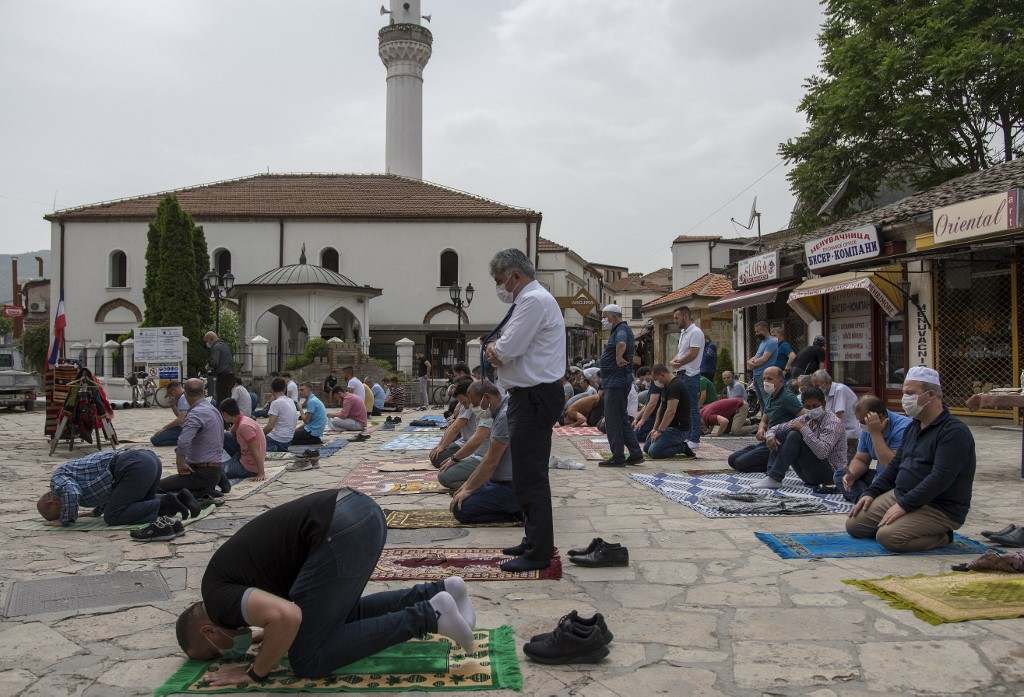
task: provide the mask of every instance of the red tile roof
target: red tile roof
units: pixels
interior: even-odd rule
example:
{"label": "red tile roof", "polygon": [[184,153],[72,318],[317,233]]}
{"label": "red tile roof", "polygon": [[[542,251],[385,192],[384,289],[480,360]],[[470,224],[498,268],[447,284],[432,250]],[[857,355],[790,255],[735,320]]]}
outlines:
{"label": "red tile roof", "polygon": [[537,243],[539,252],[561,252],[570,251],[567,247],[542,237],[538,237],[538,241]]}
{"label": "red tile roof", "polygon": [[61,210],[46,216],[46,220],[149,220],[154,217],[160,200],[170,193],[176,195],[183,209],[199,220],[270,218],[425,219],[488,220],[496,219],[534,221],[542,218],[539,212],[511,206],[435,184],[394,175],[378,174],[260,174],[254,176]]}
{"label": "red tile roof", "polygon": [[671,282],[665,284],[650,280],[646,277],[639,274],[621,278],[609,284],[610,290],[614,292],[656,292],[665,293],[671,289]]}
{"label": "red tile roof", "polygon": [[673,291],[644,305],[642,310],[652,309],[666,304],[683,302],[688,299],[697,297],[718,298],[732,293],[734,289],[728,277],[720,274],[708,273],[697,279],[688,285]]}

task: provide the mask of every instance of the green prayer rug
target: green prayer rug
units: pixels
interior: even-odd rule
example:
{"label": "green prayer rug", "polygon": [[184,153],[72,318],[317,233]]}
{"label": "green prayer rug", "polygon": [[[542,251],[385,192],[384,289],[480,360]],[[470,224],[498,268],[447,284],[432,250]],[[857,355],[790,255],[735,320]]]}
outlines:
{"label": "green prayer rug", "polygon": [[[143,523],[120,525],[107,525],[101,517],[86,516],[88,517],[81,517],[69,526],[62,526],[56,521],[35,520],[20,522],[13,525],[14,529],[19,531],[30,530],[85,531],[112,531],[141,529],[149,523]],[[198,515],[182,521],[185,527],[210,515],[218,507],[211,504],[203,509]]]}
{"label": "green prayer rug", "polygon": [[866,580],[844,580],[844,582],[881,597],[894,607],[913,611],[916,616],[931,624],[985,619],[990,620],[1024,617],[1024,579],[1019,574],[992,572],[970,572],[966,573],[950,573],[934,576],[890,577]]}
{"label": "green prayer rug", "polygon": [[208,678],[220,668],[248,662],[209,662],[189,660],[155,692],[155,697],[163,697],[178,694],[218,694],[251,692],[270,693],[287,693],[310,692],[333,693],[345,692],[458,691],[497,689],[522,690],[523,681],[516,653],[514,633],[511,627],[503,626],[492,630],[481,629],[474,631],[475,652],[467,654],[445,637],[433,635],[424,640],[412,640],[392,647],[342,668],[327,677],[315,679],[299,678],[291,673],[285,658],[265,683],[226,687],[211,687]]}

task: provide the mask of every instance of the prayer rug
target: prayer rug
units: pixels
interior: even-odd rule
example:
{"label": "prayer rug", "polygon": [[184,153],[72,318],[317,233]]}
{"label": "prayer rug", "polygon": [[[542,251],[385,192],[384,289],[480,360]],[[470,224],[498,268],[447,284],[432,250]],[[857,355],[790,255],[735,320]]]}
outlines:
{"label": "prayer rug", "polygon": [[385,482],[380,488],[372,493],[376,496],[386,496],[408,494],[449,493],[452,491],[438,482],[430,482],[409,481],[395,482]]}
{"label": "prayer rug", "polygon": [[[734,472],[691,477],[672,473],[658,473],[654,474],[638,473],[629,475],[631,479],[656,491],[667,498],[690,508],[710,518],[731,517],[750,517],[756,514],[724,513],[700,503],[700,496],[727,493],[736,493],[749,490],[751,484],[764,477],[763,473],[738,473]],[[853,507],[839,494],[816,494],[795,475],[788,473],[780,490],[755,490],[770,493],[773,497],[788,498],[812,498],[823,502],[832,514],[848,513]],[[783,515],[777,514],[758,514],[759,515]]]}
{"label": "prayer rug", "polygon": [[349,444],[348,438],[340,437],[319,445],[297,445],[289,447],[289,452],[297,455],[301,455],[307,450],[316,450],[321,458],[331,457]]}
{"label": "prayer rug", "polygon": [[377,471],[384,472],[400,472],[423,471],[430,471],[438,469],[428,462],[420,460],[411,460],[409,461],[389,461],[385,462],[379,461],[375,463]]}
{"label": "prayer rug", "polygon": [[421,426],[407,425],[402,431],[408,433],[438,433],[441,429],[439,425]]}
{"label": "prayer rug", "polygon": [[[781,533],[755,532],[756,538],[767,545],[782,558],[788,559],[864,557],[887,556],[897,554],[887,550],[873,538],[855,538],[844,532],[831,532],[811,533]],[[940,555],[977,554],[985,552],[988,548],[980,542],[956,534],[952,543],[943,547],[923,552],[909,553],[917,555]]]}
{"label": "prayer rug", "polygon": [[442,437],[440,433],[431,434],[421,433],[407,433],[398,436],[390,441],[378,447],[379,451],[401,451],[424,450],[431,450],[437,446],[440,442]]}
{"label": "prayer rug", "polygon": [[559,580],[562,576],[561,558],[556,553],[547,569],[522,572],[505,572],[500,569],[500,564],[512,558],[502,554],[501,548],[385,548],[382,552],[371,579],[376,581],[391,580],[440,580],[456,575],[468,581]]}
{"label": "prayer rug", "polygon": [[877,595],[896,608],[912,610],[917,617],[931,624],[987,619],[1006,619],[1024,616],[1024,578],[1014,574],[991,572],[955,573],[934,576],[890,577],[866,580],[843,580],[848,584]]}
{"label": "prayer rug", "polygon": [[[586,460],[596,461],[608,459],[611,455],[606,438],[576,437],[570,439]],[[681,455],[660,459],[666,461],[696,461],[700,460],[721,461],[726,461],[731,453],[731,451],[702,440],[700,446],[695,453],[696,457],[690,457]],[[653,459],[648,458],[648,462],[655,462]]]}
{"label": "prayer rug", "polygon": [[[13,524],[13,529],[21,531],[28,530],[51,530],[80,532],[129,530],[140,529],[149,524],[143,523],[120,525],[109,525],[105,524],[102,517],[87,516],[89,517],[81,517],[75,522],[68,526],[61,526],[58,521],[33,520],[20,522]],[[182,521],[184,526],[188,526],[208,516],[216,510],[217,506],[209,505],[202,510],[198,515]],[[176,518],[181,516],[177,513]]]}
{"label": "prayer rug", "polygon": [[379,472],[374,463],[363,463],[354,469],[342,480],[341,485],[370,495],[383,495],[385,490],[397,484],[432,484],[437,485],[437,470],[432,468],[428,471],[396,472]]}
{"label": "prayer rug", "polygon": [[289,452],[268,452],[264,455],[266,460],[290,460],[295,458],[295,453]]}
{"label": "prayer rug", "polygon": [[523,527],[523,522],[478,523],[470,524],[461,523],[453,516],[449,509],[445,508],[415,509],[394,510],[384,509],[387,527],[397,529],[410,529],[440,527]]}
{"label": "prayer rug", "polygon": [[[708,439],[719,447],[723,448],[731,453],[753,444],[757,442],[753,436],[713,436]],[[709,441],[702,438],[702,444]]]}
{"label": "prayer rug", "polygon": [[257,481],[253,478],[248,478],[240,480],[232,485],[230,492],[224,495],[223,499],[226,501],[238,500],[243,499],[261,490],[279,478],[287,470],[283,464],[271,467],[265,467],[265,479],[261,481]]}
{"label": "prayer rug", "polygon": [[447,425],[447,419],[443,416],[439,414],[435,414],[431,415],[421,415],[411,421],[410,424],[414,426],[429,426],[434,425],[439,427]]}
{"label": "prayer rug", "polygon": [[995,571],[1017,573],[1024,573],[1024,550],[1018,550],[1004,554],[999,553],[990,549],[974,560],[966,564],[966,569],[956,568],[957,571],[969,570],[974,571]]}
{"label": "prayer rug", "polygon": [[479,629],[474,632],[475,651],[468,654],[444,637],[433,635],[424,640],[413,639],[389,648],[336,671],[328,677],[315,679],[298,678],[289,671],[287,659],[283,659],[276,670],[272,671],[267,682],[239,687],[212,687],[207,680],[221,666],[243,665],[251,659],[235,662],[209,662],[189,660],[155,691],[155,697],[164,697],[175,694],[203,694],[257,692],[262,693],[337,692],[470,691],[505,689],[522,690],[523,680],[516,653],[515,634],[511,627],[503,626],[496,629]]}
{"label": "prayer rug", "polygon": [[553,428],[553,434],[557,436],[569,437],[574,436],[600,436],[602,434],[598,428],[589,426],[580,427],[570,426],[557,426]]}

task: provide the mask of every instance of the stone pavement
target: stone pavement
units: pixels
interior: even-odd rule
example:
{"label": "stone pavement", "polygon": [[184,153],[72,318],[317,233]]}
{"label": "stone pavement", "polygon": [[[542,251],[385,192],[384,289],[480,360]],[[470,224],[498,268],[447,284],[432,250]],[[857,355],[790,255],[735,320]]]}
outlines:
{"label": "stone pavement", "polygon": [[[629,546],[631,567],[587,570],[568,564],[561,582],[495,582],[470,584],[482,627],[512,624],[521,640],[549,628],[569,610],[604,613],[616,637],[609,659],[599,666],[541,667],[522,659],[526,694],[540,696],[752,695],[1024,694],[1024,619],[931,626],[841,582],[844,578],[943,572],[956,557],[782,560],[754,538],[753,530],[804,531],[843,528],[842,516],[708,519],[628,480],[622,470],[599,469],[591,462],[584,471],[552,470],[557,541],[562,550],[587,543],[595,534]],[[45,488],[49,471],[67,452],[49,458],[41,436],[42,412],[0,414],[0,440],[6,457],[0,463],[0,608],[4,607],[14,580],[158,569],[173,592],[170,601],[0,619],[0,695],[42,696],[83,695],[111,697],[148,694],[182,663],[172,628],[178,611],[196,599],[206,560],[230,532],[228,526],[310,491],[336,485],[355,464],[383,457],[374,449],[390,436],[386,432],[322,461],[320,470],[290,473],[251,497],[222,506],[209,521],[225,520],[225,530],[190,531],[171,543],[133,544],[124,532],[16,531],[17,522],[35,519],[34,501]],[[1022,483],[1019,479],[1020,434],[975,427],[979,459],[975,504],[963,533],[975,537],[980,529],[1022,521]],[[143,443],[154,426],[168,421],[168,410],[118,411],[115,421],[122,436]],[[465,537],[434,543],[444,546],[501,546],[518,541],[519,530],[479,527]],[[438,494],[377,499],[389,507],[441,506],[445,500]],[[556,455],[575,457],[575,447],[556,437]],[[160,449],[166,465],[171,466],[171,449]]]}

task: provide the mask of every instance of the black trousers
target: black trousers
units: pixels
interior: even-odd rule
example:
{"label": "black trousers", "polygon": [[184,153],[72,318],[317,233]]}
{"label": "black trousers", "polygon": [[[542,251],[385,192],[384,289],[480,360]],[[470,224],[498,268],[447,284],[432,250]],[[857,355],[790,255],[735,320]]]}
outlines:
{"label": "black trousers", "polygon": [[552,427],[556,424],[565,402],[564,393],[560,381],[526,388],[515,388],[510,391],[508,410],[514,493],[525,517],[525,540],[529,550],[525,556],[537,560],[549,560],[554,552],[553,516],[548,472],[552,437]]}
{"label": "black trousers", "polygon": [[113,479],[113,483],[109,498],[103,508],[104,522],[108,525],[115,525],[150,522],[157,518],[161,501],[157,494],[157,489],[161,474],[161,462],[153,451],[139,450],[130,450],[119,453],[112,462],[110,468]]}
{"label": "black trousers", "polygon": [[216,406],[219,406],[220,403],[231,396],[231,391],[234,385],[235,379],[233,373],[229,372],[215,374],[215,392]]}
{"label": "black trousers", "polygon": [[221,466],[200,466],[192,465],[193,473],[183,475],[177,474],[166,477],[159,482],[160,492],[171,493],[184,489],[188,489],[197,497],[208,496],[212,495],[214,487],[218,485],[224,470]]}
{"label": "black trousers", "polygon": [[296,431],[291,442],[292,445],[318,445],[323,443],[322,439],[312,435],[304,428],[303,428]]}
{"label": "black trousers", "polygon": [[746,473],[759,472],[767,472],[770,450],[764,443],[759,442],[745,447],[734,452],[728,456],[728,464],[735,470]]}

